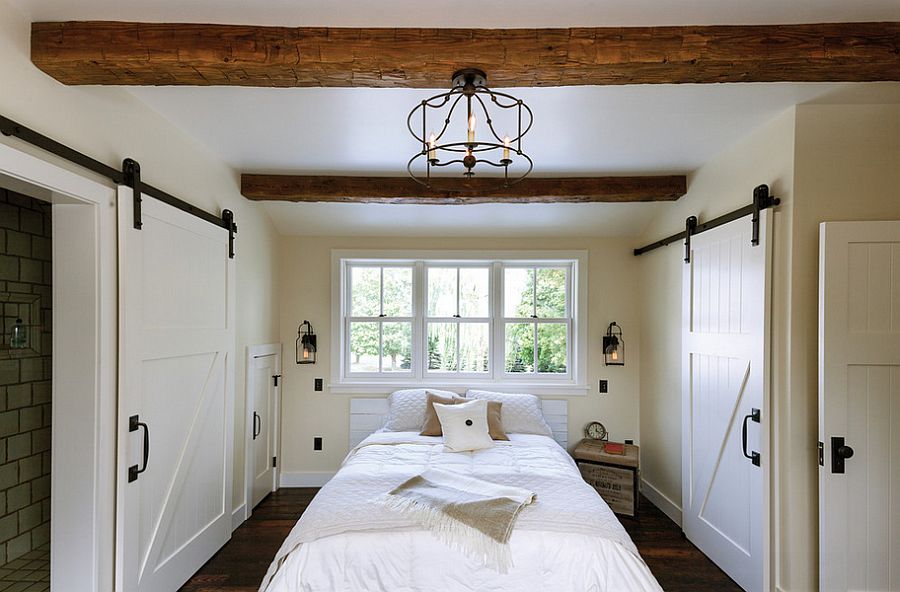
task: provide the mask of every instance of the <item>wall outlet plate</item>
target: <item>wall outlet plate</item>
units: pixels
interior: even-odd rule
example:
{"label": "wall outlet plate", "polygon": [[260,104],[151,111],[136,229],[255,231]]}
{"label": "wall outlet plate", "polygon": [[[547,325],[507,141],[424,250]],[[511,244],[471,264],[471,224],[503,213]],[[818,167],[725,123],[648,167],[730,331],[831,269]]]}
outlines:
{"label": "wall outlet plate", "polygon": [[608,393],[608,380],[602,379],[600,380],[599,381],[599,391],[601,394],[606,393]]}
{"label": "wall outlet plate", "polygon": [[317,391],[323,391],[323,379],[321,378],[315,378],[314,381],[314,390]]}
{"label": "wall outlet plate", "polygon": [[321,437],[314,437],[314,441],[313,446],[314,451],[322,451],[323,447],[323,438]]}

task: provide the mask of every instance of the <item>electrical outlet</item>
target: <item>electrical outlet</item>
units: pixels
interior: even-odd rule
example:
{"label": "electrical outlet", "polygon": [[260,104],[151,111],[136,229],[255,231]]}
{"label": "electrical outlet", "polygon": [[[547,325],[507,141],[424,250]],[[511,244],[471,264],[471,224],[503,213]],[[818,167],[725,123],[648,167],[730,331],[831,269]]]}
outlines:
{"label": "electrical outlet", "polygon": [[314,437],[314,442],[313,447],[314,451],[322,451],[323,447],[323,438],[321,437]]}
{"label": "electrical outlet", "polygon": [[632,445],[634,444],[634,441],[631,439],[626,439],[624,442],[625,444]]}
{"label": "electrical outlet", "polygon": [[601,394],[606,393],[608,393],[608,380],[601,379],[600,381],[599,379],[599,391]]}
{"label": "electrical outlet", "polygon": [[317,391],[323,391],[323,379],[321,378],[315,378],[314,381],[314,390]]}

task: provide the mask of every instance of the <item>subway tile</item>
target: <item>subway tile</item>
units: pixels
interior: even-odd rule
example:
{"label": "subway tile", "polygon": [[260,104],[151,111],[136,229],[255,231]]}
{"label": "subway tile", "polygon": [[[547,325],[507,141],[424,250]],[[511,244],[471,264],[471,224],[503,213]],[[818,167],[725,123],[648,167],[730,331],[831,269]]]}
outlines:
{"label": "subway tile", "polygon": [[42,522],[49,522],[51,514],[51,508],[50,499],[45,499],[40,502],[42,510]]}
{"label": "subway tile", "polygon": [[7,386],[0,386],[0,411],[5,411],[7,408]]}
{"label": "subway tile", "polygon": [[17,257],[6,255],[0,255],[0,279],[15,281],[19,279],[20,259]]}
{"label": "subway tile", "polygon": [[44,360],[40,357],[34,357],[32,358],[24,358],[20,360],[21,382],[29,382],[27,383],[43,380],[45,376]]}
{"label": "subway tile", "polygon": [[37,501],[49,498],[50,494],[50,475],[45,475],[31,482],[32,488],[32,501]]}
{"label": "subway tile", "polygon": [[42,415],[42,422],[41,427],[51,427],[52,421],[52,407],[49,403],[41,405]]}
{"label": "subway tile", "polygon": [[19,461],[19,480],[22,482],[29,481],[42,475],[42,459],[40,454],[24,458]]}
{"label": "subway tile", "polygon": [[43,235],[43,216],[38,212],[27,210],[19,210],[19,220],[20,230],[26,232],[39,235]]}
{"label": "subway tile", "polygon": [[5,490],[0,493],[0,515],[7,515],[7,495]]}
{"label": "subway tile", "polygon": [[0,490],[5,490],[15,486],[18,482],[18,467],[17,463],[13,462],[0,465]]}
{"label": "subway tile", "polygon": [[33,259],[22,258],[18,260],[19,266],[19,274],[18,278],[21,282],[36,283],[42,283],[44,279],[44,271],[42,262]]}
{"label": "subway tile", "polygon": [[13,560],[22,556],[30,551],[32,547],[31,532],[27,532],[14,538],[7,542],[7,552],[9,560]]}
{"label": "subway tile", "polygon": [[19,432],[19,415],[18,411],[0,412],[0,437],[5,438]]}
{"label": "subway tile", "polygon": [[33,432],[28,432],[30,433],[17,434],[8,438],[7,451],[7,456],[10,461],[21,459],[32,454],[32,436]]}
{"label": "subway tile", "polygon": [[6,231],[6,247],[5,254],[14,255],[24,257],[32,257],[32,237],[28,234],[11,230]]}
{"label": "subway tile", "polygon": [[33,529],[42,522],[41,506],[40,502],[35,504],[32,504],[20,510],[18,513],[19,528],[20,532]]}
{"label": "subway tile", "polygon": [[7,389],[8,395],[7,405],[9,409],[15,409],[32,405],[32,383],[24,383],[9,386]]}
{"label": "subway tile", "polygon": [[51,451],[46,451],[42,453],[42,474],[47,475],[51,473]]}
{"label": "subway tile", "polygon": [[11,514],[0,517],[0,541],[7,541],[18,534],[18,529],[17,514]]}
{"label": "subway tile", "polygon": [[33,530],[32,531],[32,543],[35,548],[48,543],[50,539],[50,522],[44,522]]}
{"label": "subway tile", "polygon": [[25,407],[19,411],[19,427],[22,432],[34,430],[42,427],[42,408],[39,406]]}
{"label": "subway tile", "polygon": [[18,229],[20,225],[19,209],[7,203],[0,203],[0,227],[8,229]]}
{"label": "subway tile", "polygon": [[19,360],[13,359],[11,360],[0,360],[0,385],[7,385],[14,384],[19,382]]}
{"label": "subway tile", "polygon": [[7,438],[0,438],[0,464],[7,462]]}
{"label": "subway tile", "polygon": [[49,381],[43,381],[32,383],[33,404],[39,404],[50,403],[52,394],[52,383]]}
{"label": "subway tile", "polygon": [[51,442],[51,428],[41,428],[43,429],[36,430],[30,433],[33,440],[33,451],[36,453],[50,450]]}
{"label": "subway tile", "polygon": [[26,506],[31,504],[32,496],[32,487],[31,483],[23,483],[12,488],[7,491],[7,512],[10,514]]}
{"label": "subway tile", "polygon": [[34,236],[31,239],[31,256],[38,259],[46,261],[51,260],[52,254],[52,244],[50,239],[44,237]]}

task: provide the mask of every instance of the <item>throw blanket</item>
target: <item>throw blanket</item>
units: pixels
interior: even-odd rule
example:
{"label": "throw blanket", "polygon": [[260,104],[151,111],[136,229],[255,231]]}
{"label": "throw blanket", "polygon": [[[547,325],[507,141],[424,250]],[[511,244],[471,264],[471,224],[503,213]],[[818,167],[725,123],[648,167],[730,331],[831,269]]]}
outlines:
{"label": "throw blanket", "polygon": [[493,483],[436,469],[429,469],[399,485],[381,500],[387,507],[406,515],[432,532],[438,539],[484,565],[506,574],[512,562],[508,543],[519,511],[534,500],[534,494],[527,490]]}

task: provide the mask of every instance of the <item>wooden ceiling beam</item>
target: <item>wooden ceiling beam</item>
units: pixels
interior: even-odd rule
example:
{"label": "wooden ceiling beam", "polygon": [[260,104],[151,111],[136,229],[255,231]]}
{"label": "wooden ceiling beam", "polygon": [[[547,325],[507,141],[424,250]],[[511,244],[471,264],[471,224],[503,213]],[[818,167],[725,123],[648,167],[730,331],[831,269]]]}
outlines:
{"label": "wooden ceiling beam", "polygon": [[686,193],[686,176],[579,177],[557,178],[528,178],[508,189],[496,190],[496,180],[487,179],[459,180],[459,191],[441,191],[429,190],[408,177],[309,176],[283,175],[243,174],[241,178],[241,193],[249,199],[258,201],[324,202],[450,205],[493,203],[561,203],[674,201]]}
{"label": "wooden ceiling beam", "polygon": [[900,22],[815,24],[544,29],[472,29],[273,27],[205,24],[178,24],[88,21],[32,23],[32,61],[37,67],[63,83],[74,85],[214,85],[271,87],[380,87],[447,88],[452,72],[461,67],[477,67],[487,72],[492,87],[521,87],[674,83],[900,81]]}

